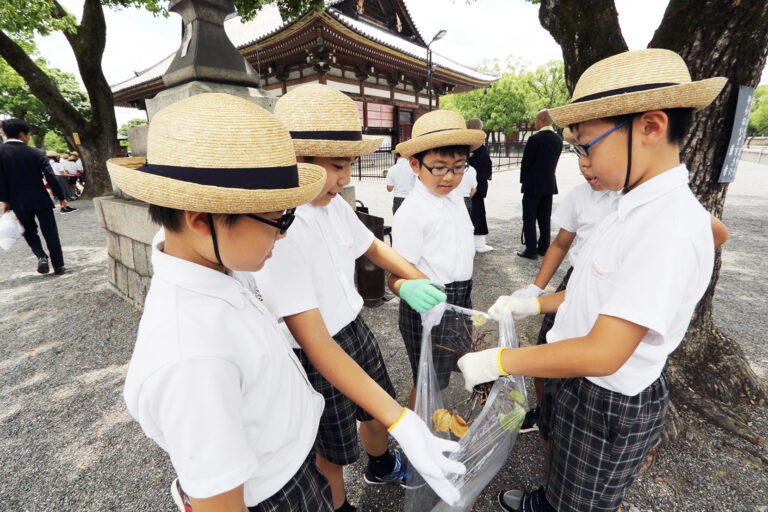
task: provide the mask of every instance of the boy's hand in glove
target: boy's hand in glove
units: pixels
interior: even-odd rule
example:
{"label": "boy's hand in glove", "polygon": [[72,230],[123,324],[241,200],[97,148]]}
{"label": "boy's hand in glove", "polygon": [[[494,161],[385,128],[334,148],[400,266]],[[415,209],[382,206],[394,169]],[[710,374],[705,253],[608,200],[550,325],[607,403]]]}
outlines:
{"label": "boy's hand in glove", "polygon": [[406,280],[400,285],[399,292],[400,297],[404,300],[416,311],[420,313],[426,312],[438,304],[447,300],[447,296],[438,288],[444,286],[436,282],[426,279],[417,279],[413,280]]}
{"label": "boy's hand in glove", "polygon": [[473,390],[474,386],[487,382],[494,381],[501,376],[509,375],[503,370],[501,359],[501,355],[505,348],[497,348],[489,349],[477,352],[471,352],[461,357],[458,361],[458,366],[463,375],[465,382],[465,389],[471,393]]}
{"label": "boy's hand in glove", "polygon": [[397,441],[408,458],[409,463],[423,478],[441,499],[450,505],[457,503],[460,497],[459,491],[447,480],[445,473],[451,473],[463,474],[467,471],[464,465],[456,461],[449,460],[442,452],[454,452],[460,450],[457,442],[439,438],[433,435],[416,413],[404,407],[403,413],[397,421],[388,428],[389,432]]}
{"label": "boy's hand in glove", "polygon": [[510,296],[501,296],[488,311],[491,317],[498,321],[510,316],[515,320],[519,320],[526,317],[540,314],[541,310],[540,302],[537,297],[522,298]]}
{"label": "boy's hand in glove", "polygon": [[538,297],[544,294],[544,290],[543,290],[534,284],[531,284],[526,287],[518,290],[512,293],[511,297],[522,298]]}

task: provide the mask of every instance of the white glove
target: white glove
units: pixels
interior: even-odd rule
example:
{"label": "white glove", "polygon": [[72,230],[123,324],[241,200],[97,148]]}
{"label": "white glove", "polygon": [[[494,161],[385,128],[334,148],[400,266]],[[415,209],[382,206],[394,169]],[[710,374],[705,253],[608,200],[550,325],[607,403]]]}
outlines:
{"label": "white glove", "polygon": [[501,364],[501,354],[504,348],[494,348],[476,352],[471,352],[458,359],[458,366],[463,375],[465,383],[465,389],[471,393],[475,385],[491,381],[494,381],[503,375],[507,375],[507,373],[502,371]]}
{"label": "white glove", "polygon": [[434,436],[416,413],[408,409],[404,409],[404,413],[397,422],[390,427],[389,433],[395,438],[408,458],[409,463],[423,478],[441,499],[450,505],[456,504],[460,498],[460,493],[446,478],[445,473],[465,474],[466,470],[465,466],[457,461],[449,460],[442,452],[455,452],[459,450],[459,443]]}
{"label": "white glove", "polygon": [[530,316],[534,316],[540,314],[540,303],[537,297],[522,298],[509,296],[500,296],[494,304],[488,311],[491,317],[498,321],[511,316],[515,320],[519,320]]}
{"label": "white glove", "polygon": [[538,297],[544,294],[544,290],[543,290],[534,284],[531,284],[526,287],[518,290],[512,293],[511,297],[522,298]]}

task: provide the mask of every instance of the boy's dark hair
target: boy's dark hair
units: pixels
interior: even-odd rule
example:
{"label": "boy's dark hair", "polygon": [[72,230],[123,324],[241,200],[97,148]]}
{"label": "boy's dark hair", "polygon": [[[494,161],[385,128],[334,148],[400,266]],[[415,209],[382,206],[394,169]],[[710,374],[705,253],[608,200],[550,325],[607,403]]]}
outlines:
{"label": "boy's dark hair", "polygon": [[[160,225],[165,229],[172,232],[177,232],[181,231],[184,211],[182,210],[161,206],[153,204],[149,204],[149,216],[152,222]],[[241,215],[239,214],[213,214],[214,218],[223,217],[226,225],[229,226],[233,225]]]}
{"label": "boy's dark hair", "polygon": [[5,134],[7,138],[11,138],[18,139],[20,133],[29,134],[31,129],[29,124],[23,120],[16,118],[11,118],[2,121],[2,129]]}
{"label": "boy's dark hair", "polygon": [[433,148],[414,154],[413,157],[417,159],[420,165],[423,165],[423,161],[424,157],[431,153],[443,156],[456,156],[456,155],[469,157],[470,153],[470,147],[467,145],[453,145],[449,146],[444,146]]}
{"label": "boy's dark hair", "polygon": [[[662,111],[667,115],[668,119],[667,138],[670,143],[675,143],[680,144],[690,128],[693,120],[693,108],[676,108],[674,109],[663,109]],[[625,115],[614,116],[598,119],[616,125],[631,119],[640,114],[627,114]],[[617,131],[624,131],[628,130],[628,126],[624,125]],[[576,125],[571,125],[571,128]]]}

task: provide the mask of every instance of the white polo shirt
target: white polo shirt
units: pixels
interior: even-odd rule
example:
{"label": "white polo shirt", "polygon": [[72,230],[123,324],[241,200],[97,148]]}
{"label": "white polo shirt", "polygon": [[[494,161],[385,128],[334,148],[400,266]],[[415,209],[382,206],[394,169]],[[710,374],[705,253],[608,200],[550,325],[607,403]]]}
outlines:
{"label": "white polo shirt", "polygon": [[466,170],[466,172],[462,176],[462,180],[460,183],[451,193],[460,195],[462,197],[470,197],[471,191],[472,189],[477,188],[477,182],[476,171],[474,167],[470,166]]}
{"label": "white polo shirt", "polygon": [[210,497],[244,484],[245,505],[253,506],[276,493],[291,479],[305,460],[314,443],[325,399],[310,386],[303,369],[272,315],[254,294],[255,288],[249,274],[237,273],[237,278],[163,253],[164,235],[162,229],[154,239],[152,258],[154,272],[124,388],[124,397],[130,414],[138,421],[146,435],[168,453],[184,490],[196,499]]}
{"label": "white polo shirt", "polygon": [[588,183],[582,183],[574,188],[565,196],[557,209],[552,216],[552,221],[559,225],[562,229],[576,234],[576,238],[568,251],[568,256],[572,266],[576,266],[578,257],[584,243],[589,237],[597,226],[609,213],[615,209],[618,200],[622,195],[618,192],[606,190],[594,191]]}
{"label": "white polo shirt", "polygon": [[386,185],[394,187],[393,190],[394,197],[405,198],[413,188],[417,177],[411,167],[407,158],[398,158],[395,164],[387,170]]}
{"label": "white polo shirt", "polygon": [[709,285],[714,263],[714,243],[709,213],[702,207],[689,188],[687,169],[682,164],[642,184],[619,199],[616,210],[607,215],[584,244],[581,255],[567,286],[565,300],[559,309],[553,326],[546,337],[549,343],[587,335],[600,315],[614,316],[648,328],[648,332],[632,355],[616,373],[605,377],[587,377],[591,381],[604,388],[632,397],[646,388],[660,376],[669,354],[677,348],[686,331],[696,305]]}
{"label": "white polo shirt", "polygon": [[458,281],[465,281],[472,277],[475,251],[474,240],[474,229],[462,197],[453,191],[446,196],[438,196],[430,192],[418,179],[413,190],[404,201],[394,216],[392,230],[393,248],[406,259],[431,279],[445,284]]}
{"label": "white polo shirt", "polygon": [[61,164],[60,162],[56,162],[55,160],[49,160],[49,163],[55,175],[59,176],[64,174],[65,173],[64,168]]}
{"label": "white polo shirt", "polygon": [[[374,235],[358,218],[355,212],[341,196],[337,196],[326,206],[303,205],[297,208],[295,220],[287,232],[287,236],[275,244],[272,258],[268,260],[263,269],[253,275],[268,307],[279,318],[318,308],[329,333],[333,336],[357,317],[363,307],[363,299],[355,288],[354,279],[355,260],[369,249],[374,240]],[[295,347],[299,347],[286,327],[284,331],[293,341]]]}

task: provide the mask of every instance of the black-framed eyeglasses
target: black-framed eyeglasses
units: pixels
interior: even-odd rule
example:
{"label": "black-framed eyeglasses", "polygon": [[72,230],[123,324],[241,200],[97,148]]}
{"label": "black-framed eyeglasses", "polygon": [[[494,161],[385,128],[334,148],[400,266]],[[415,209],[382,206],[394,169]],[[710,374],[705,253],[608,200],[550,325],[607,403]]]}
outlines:
{"label": "black-framed eyeglasses", "polygon": [[571,150],[578,155],[585,157],[589,156],[589,148],[594,145],[598,142],[603,139],[616,130],[629,123],[633,119],[628,119],[618,124],[608,131],[586,144],[571,144]]}
{"label": "black-framed eyeglasses", "polygon": [[278,229],[281,235],[285,233],[295,219],[295,208],[285,210],[281,217],[274,221],[252,214],[244,214],[248,217]]}
{"label": "black-framed eyeglasses", "polygon": [[423,163],[421,165],[425,167],[432,175],[437,176],[445,176],[450,170],[455,175],[460,175],[464,174],[469,166],[468,161],[458,166],[450,167],[437,167],[429,166]]}

